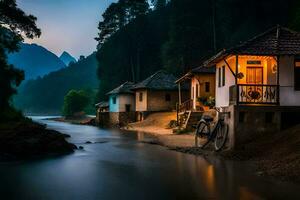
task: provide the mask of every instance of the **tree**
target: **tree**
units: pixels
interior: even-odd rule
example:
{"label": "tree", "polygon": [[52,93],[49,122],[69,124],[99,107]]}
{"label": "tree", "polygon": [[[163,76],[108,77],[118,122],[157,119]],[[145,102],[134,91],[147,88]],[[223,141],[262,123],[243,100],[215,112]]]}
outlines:
{"label": "tree", "polygon": [[17,7],[16,0],[0,0],[0,112],[2,112],[6,109],[10,107],[9,102],[12,95],[16,93],[16,87],[20,85],[20,84],[24,78],[24,72],[7,63],[7,58],[6,53],[10,53],[18,51],[19,47],[18,44],[23,40],[23,36],[29,38],[40,37],[41,33],[40,29],[37,28],[36,23],[36,18],[32,15],[26,15],[22,10]]}
{"label": "tree", "polygon": [[149,8],[149,4],[148,4],[147,0],[120,0],[116,3],[112,3],[106,10],[102,15],[103,19],[98,25],[99,33],[97,38],[94,38],[99,42],[98,47],[99,48],[115,33],[121,28],[131,22],[135,18],[148,12]]}
{"label": "tree", "polygon": [[155,9],[160,9],[166,6],[167,2],[169,2],[169,0],[151,0],[152,4],[153,4]]}
{"label": "tree", "polygon": [[77,91],[75,90],[70,90],[66,96],[64,97],[64,101],[63,112],[64,116],[69,117],[74,116],[74,114],[81,112],[83,112],[88,105],[90,101],[90,99],[88,95],[82,90]]}

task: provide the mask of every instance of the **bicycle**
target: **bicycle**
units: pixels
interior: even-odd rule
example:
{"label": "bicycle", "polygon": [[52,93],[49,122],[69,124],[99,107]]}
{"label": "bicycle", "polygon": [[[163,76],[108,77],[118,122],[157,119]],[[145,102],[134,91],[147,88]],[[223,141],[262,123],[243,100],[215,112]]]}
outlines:
{"label": "bicycle", "polygon": [[[224,119],[224,115],[229,113],[224,112],[220,112],[220,110],[216,108],[214,108],[217,112],[217,116],[218,120],[214,125],[213,122],[214,118],[210,116],[204,115],[200,121],[198,123],[196,127],[195,142],[195,146],[204,149],[211,141],[215,141],[214,142],[215,151],[220,151],[224,146],[227,140],[228,132],[228,124],[225,123]],[[202,144],[200,144],[200,139],[205,137],[207,138],[205,142]]]}

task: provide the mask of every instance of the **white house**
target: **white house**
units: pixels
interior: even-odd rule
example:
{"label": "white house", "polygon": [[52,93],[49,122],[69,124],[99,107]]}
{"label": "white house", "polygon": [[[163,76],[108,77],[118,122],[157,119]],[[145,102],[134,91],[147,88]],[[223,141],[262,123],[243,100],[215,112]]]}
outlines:
{"label": "white house", "polygon": [[230,126],[231,144],[233,146],[240,142],[256,137],[254,133],[276,132],[288,126],[296,123],[300,123],[300,43],[300,33],[295,32],[286,28],[277,26],[237,46],[223,50],[204,63],[208,66],[216,66],[216,107],[220,107],[231,113],[227,120]]}
{"label": "white house", "polygon": [[135,115],[135,93],[131,90],[134,85],[134,83],[130,82],[125,82],[125,83],[116,88],[108,93],[107,94],[109,97],[109,108],[110,124],[113,125],[121,123],[128,123],[134,121]]}

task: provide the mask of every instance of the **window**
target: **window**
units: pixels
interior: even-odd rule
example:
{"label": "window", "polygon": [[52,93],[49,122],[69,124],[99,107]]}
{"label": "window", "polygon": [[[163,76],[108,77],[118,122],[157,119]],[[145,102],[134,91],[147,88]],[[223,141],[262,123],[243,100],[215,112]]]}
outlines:
{"label": "window", "polygon": [[143,92],[139,93],[139,101],[142,102],[143,100],[143,93],[141,93]]}
{"label": "window", "polygon": [[294,78],[294,88],[296,91],[300,91],[300,60],[296,60],[295,63]]}
{"label": "window", "polygon": [[261,65],[261,61],[259,60],[247,60],[247,64],[250,65]]}
{"label": "window", "polygon": [[221,68],[218,68],[218,87],[221,87]]}
{"label": "window", "polygon": [[171,100],[171,95],[170,94],[166,94],[165,99],[166,101],[170,102]]}
{"label": "window", "polygon": [[200,85],[196,84],[196,98],[200,97],[199,96],[199,86]]}
{"label": "window", "polygon": [[225,66],[222,66],[222,86],[225,86]]}
{"label": "window", "polygon": [[210,82],[205,82],[205,92],[208,92],[206,93],[210,92]]}
{"label": "window", "polygon": [[116,97],[113,97],[112,100],[113,104],[116,104]]}
{"label": "window", "polygon": [[218,68],[218,87],[226,86],[225,85],[225,66],[221,66],[223,67]]}

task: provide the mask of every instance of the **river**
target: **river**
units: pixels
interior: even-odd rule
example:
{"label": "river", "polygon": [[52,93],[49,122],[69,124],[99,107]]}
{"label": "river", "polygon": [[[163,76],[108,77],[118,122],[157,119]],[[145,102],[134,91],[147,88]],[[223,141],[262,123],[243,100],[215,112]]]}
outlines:
{"label": "river", "polygon": [[[141,133],[122,133],[118,131],[105,130],[90,126],[83,126],[45,120],[34,116],[34,120],[47,124],[48,128],[63,132],[71,135],[70,142],[83,146],[85,150],[78,150],[73,154],[52,158],[0,164],[0,189],[1,199],[60,199],[69,199],[73,200],[80,199],[86,200],[93,199],[167,199],[255,199],[300,199],[300,187],[289,183],[276,182],[262,177],[254,176],[246,162],[239,162],[225,161],[215,158],[208,158],[190,155],[172,151],[160,146],[143,143],[139,141],[148,137]],[[94,144],[84,144],[89,140]]]}

